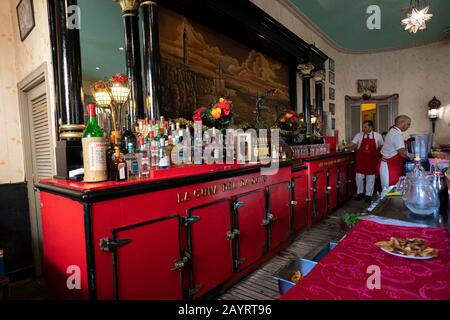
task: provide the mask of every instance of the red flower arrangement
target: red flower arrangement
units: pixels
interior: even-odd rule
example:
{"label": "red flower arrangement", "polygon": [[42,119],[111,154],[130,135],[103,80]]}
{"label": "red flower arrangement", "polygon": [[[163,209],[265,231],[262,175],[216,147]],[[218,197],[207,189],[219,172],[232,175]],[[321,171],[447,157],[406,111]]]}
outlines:
{"label": "red flower arrangement", "polygon": [[205,125],[209,127],[216,127],[220,129],[226,128],[230,123],[233,117],[232,106],[232,102],[228,99],[221,97],[218,101],[211,103],[211,105],[207,107],[201,107],[195,111],[192,120],[196,122],[200,121]]}
{"label": "red flower arrangement", "polygon": [[289,111],[286,113],[277,120],[275,124],[279,129],[289,131],[293,131],[300,130],[304,128],[304,122],[302,114],[298,114],[293,111]]}
{"label": "red flower arrangement", "polygon": [[111,81],[114,82],[119,83],[123,83],[128,82],[128,77],[124,74],[117,74],[113,76],[112,75]]}

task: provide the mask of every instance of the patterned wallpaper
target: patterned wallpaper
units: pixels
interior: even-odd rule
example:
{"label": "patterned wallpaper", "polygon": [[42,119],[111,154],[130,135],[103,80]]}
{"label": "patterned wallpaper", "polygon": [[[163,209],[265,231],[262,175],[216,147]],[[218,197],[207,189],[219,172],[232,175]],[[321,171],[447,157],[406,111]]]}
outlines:
{"label": "patterned wallpaper", "polygon": [[[53,83],[51,68],[51,56],[47,9],[45,0],[34,0],[35,21],[36,26],[26,40],[21,43],[18,28],[16,9],[19,0],[3,0],[0,9],[0,61],[0,115],[0,148],[5,154],[0,161],[0,183],[10,183],[21,182],[25,180],[23,147],[18,100],[17,84],[46,61],[49,74],[49,84]],[[54,105],[52,97],[53,88],[50,84],[50,104],[53,111]]]}

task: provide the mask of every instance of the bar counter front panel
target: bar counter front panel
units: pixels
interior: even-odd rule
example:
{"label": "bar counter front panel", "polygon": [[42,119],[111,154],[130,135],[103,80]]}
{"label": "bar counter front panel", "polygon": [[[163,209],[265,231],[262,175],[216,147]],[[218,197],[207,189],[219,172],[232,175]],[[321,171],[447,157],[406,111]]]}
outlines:
{"label": "bar counter front panel", "polygon": [[[295,165],[289,161],[280,163],[280,170],[275,175],[261,175],[259,166],[238,166],[220,172],[165,179],[139,183],[133,182],[114,187],[114,183],[106,183],[107,187],[85,188],[86,184],[53,179],[40,182],[37,186],[41,191],[44,255],[44,271],[52,298],[64,299],[193,299],[204,298],[234,284],[290,244],[299,232],[324,218],[336,207],[353,194],[351,190],[353,156],[347,152],[316,158],[303,159],[303,165]],[[81,276],[81,289],[74,288],[77,270]]]}

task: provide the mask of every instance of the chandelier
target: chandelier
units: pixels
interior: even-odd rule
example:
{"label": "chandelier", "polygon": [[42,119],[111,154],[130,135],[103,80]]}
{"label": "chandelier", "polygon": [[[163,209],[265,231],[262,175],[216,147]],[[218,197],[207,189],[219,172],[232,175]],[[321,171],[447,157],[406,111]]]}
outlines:
{"label": "chandelier", "polygon": [[[404,27],[405,25],[405,31],[408,31],[410,33],[416,33],[417,31],[426,29],[426,21],[430,20],[433,15],[434,14],[428,13],[429,9],[429,4],[427,0],[419,1],[421,0],[411,0],[410,5],[406,12],[406,18],[400,21]],[[420,3],[423,2],[423,6],[424,7],[420,8]]]}

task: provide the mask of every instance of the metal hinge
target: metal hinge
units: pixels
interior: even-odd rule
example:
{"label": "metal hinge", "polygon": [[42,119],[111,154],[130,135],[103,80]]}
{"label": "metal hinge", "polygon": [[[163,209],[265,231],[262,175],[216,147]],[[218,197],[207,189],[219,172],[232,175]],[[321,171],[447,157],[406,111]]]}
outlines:
{"label": "metal hinge", "polygon": [[260,225],[265,226],[266,226],[270,224],[273,220],[274,221],[278,220],[278,217],[271,214],[272,213],[267,213],[267,218],[262,220],[262,224]]}
{"label": "metal hinge", "polygon": [[307,198],[306,197],[305,202],[311,202],[313,200],[308,198]]}
{"label": "metal hinge", "polygon": [[188,296],[189,294],[189,298],[193,297],[196,293],[200,291],[203,286],[204,285],[199,284],[201,285],[197,285],[194,287],[189,289]]}
{"label": "metal hinge", "polygon": [[294,206],[298,204],[298,202],[293,200],[291,201],[291,205],[295,205]]}
{"label": "metal hinge", "polygon": [[238,269],[239,269],[239,266],[244,263],[246,259],[244,258],[241,258],[234,260],[235,264],[235,268]]}
{"label": "metal hinge", "polygon": [[233,203],[234,210],[236,210],[245,205],[245,203],[243,202],[237,201]]}
{"label": "metal hinge", "polygon": [[114,251],[122,247],[131,242],[131,239],[119,239],[113,240],[109,238],[104,238],[100,239],[100,250],[105,252],[109,252]]}
{"label": "metal hinge", "polygon": [[182,218],[183,220],[184,225],[187,227],[192,224],[197,222],[201,219],[200,218],[199,216],[192,216],[190,217],[184,217]]}
{"label": "metal hinge", "polygon": [[184,256],[181,259],[174,262],[174,267],[170,270],[175,271],[176,271],[180,270],[185,267],[186,263],[188,262],[191,257],[190,253],[189,252],[185,252]]}
{"label": "metal hinge", "polygon": [[226,233],[226,239],[228,240],[232,240],[241,233],[240,232],[238,229],[233,229],[235,230],[229,231]]}

